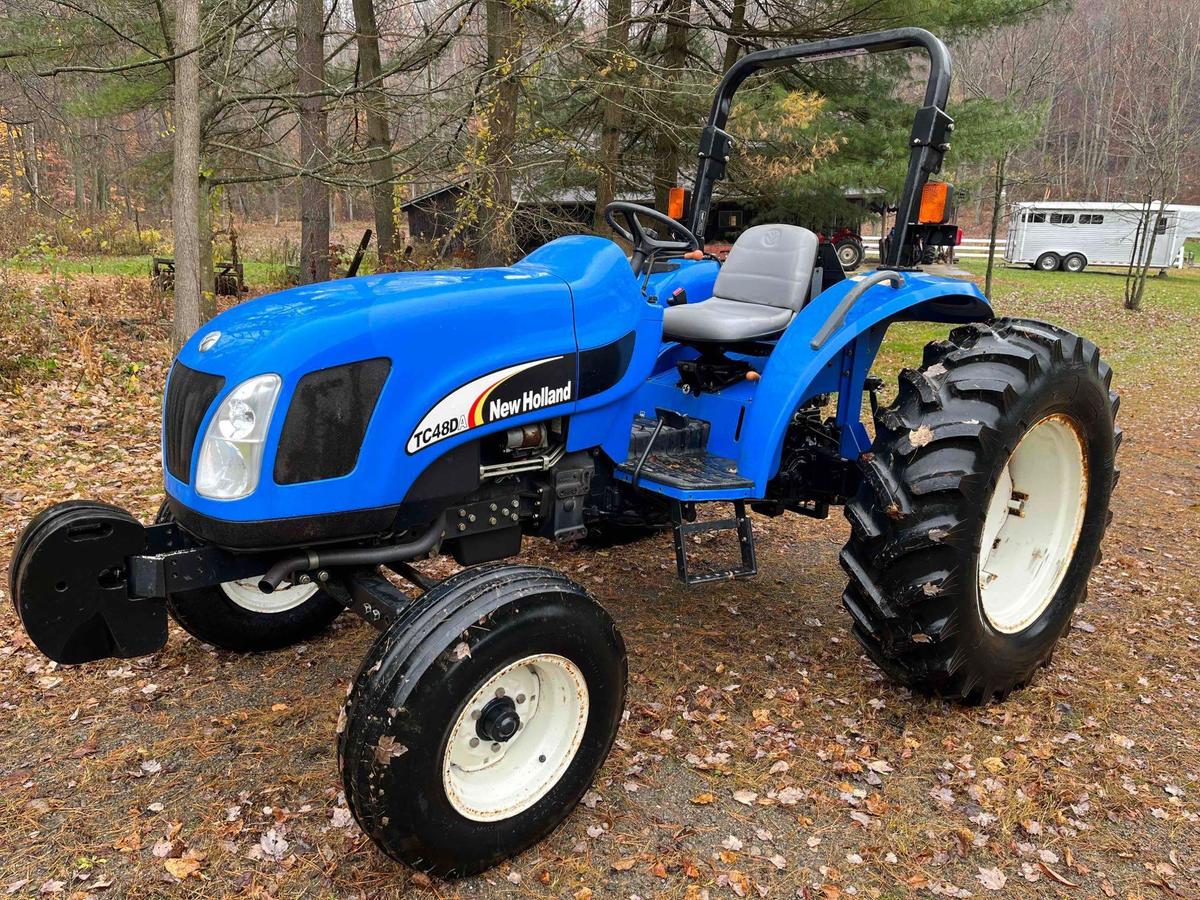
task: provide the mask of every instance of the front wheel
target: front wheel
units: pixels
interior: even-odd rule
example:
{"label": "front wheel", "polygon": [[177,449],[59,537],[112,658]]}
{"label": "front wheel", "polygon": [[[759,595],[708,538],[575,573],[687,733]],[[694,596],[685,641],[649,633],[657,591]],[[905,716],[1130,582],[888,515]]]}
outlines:
{"label": "front wheel", "polygon": [[1061,259],[1056,253],[1048,252],[1039,256],[1035,264],[1035,268],[1041,271],[1048,272],[1057,271],[1061,264]]}
{"label": "front wheel", "polygon": [[465,570],[432,588],[381,635],[365,657],[339,721],[338,750],[347,802],[360,826],[385,853],[420,870],[445,877],[459,877],[482,871],[540,841],[565,819],[593,782],[614,741],[623,712],[627,673],[624,640],[605,611],[583,588],[551,570],[515,565],[486,565]]}
{"label": "front wheel", "polygon": [[[344,607],[314,584],[300,585],[285,584],[271,594],[262,592],[255,577],[172,594],[167,597],[167,608],[173,619],[186,631],[201,641],[223,649],[239,652],[262,652],[281,649],[309,640],[327,629]],[[164,502],[155,521],[160,523],[173,520],[168,506]]]}
{"label": "front wheel", "polygon": [[167,596],[167,607],[173,619],[188,632],[201,641],[223,649],[239,652],[262,652],[286,648],[313,638],[327,629],[345,607],[313,585],[284,585],[269,595],[258,589],[258,578],[248,578],[198,590],[175,593]]}
{"label": "front wheel", "polygon": [[863,487],[845,509],[853,530],[841,558],[850,579],[844,598],[857,636],[873,660],[889,675],[912,688],[972,703],[988,703],[1027,683],[1050,656],[1084,594],[1107,525],[1120,433],[1114,423],[1119,398],[1110,391],[1111,372],[1091,342],[1050,324],[1023,320],[999,320],[992,324],[960,327],[947,340],[927,346],[923,369],[903,371],[897,400],[877,415],[875,445],[863,459]]}

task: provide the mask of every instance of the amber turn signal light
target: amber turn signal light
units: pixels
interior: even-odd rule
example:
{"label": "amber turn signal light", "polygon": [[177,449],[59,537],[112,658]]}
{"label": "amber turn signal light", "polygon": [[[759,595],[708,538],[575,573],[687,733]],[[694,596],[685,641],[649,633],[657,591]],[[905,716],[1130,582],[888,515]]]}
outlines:
{"label": "amber turn signal light", "polygon": [[918,220],[919,224],[947,224],[953,217],[953,188],[949,183],[941,182],[930,182],[925,185],[922,192]]}
{"label": "amber turn signal light", "polygon": [[676,186],[670,188],[668,198],[668,214],[672,219],[680,220],[684,217],[685,207],[685,192],[683,187]]}

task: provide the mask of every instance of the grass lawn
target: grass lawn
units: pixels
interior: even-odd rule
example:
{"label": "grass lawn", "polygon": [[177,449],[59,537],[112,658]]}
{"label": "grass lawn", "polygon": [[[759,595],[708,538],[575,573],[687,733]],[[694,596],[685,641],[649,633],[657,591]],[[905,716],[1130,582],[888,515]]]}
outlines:
{"label": "grass lawn", "polygon": [[[152,255],[128,256],[108,256],[98,255],[85,257],[58,257],[23,259],[12,259],[0,262],[0,267],[6,267],[25,272],[42,272],[59,275],[101,275],[134,277],[150,274]],[[255,260],[243,260],[244,276],[248,285],[260,287],[276,283],[283,273],[283,265]]]}

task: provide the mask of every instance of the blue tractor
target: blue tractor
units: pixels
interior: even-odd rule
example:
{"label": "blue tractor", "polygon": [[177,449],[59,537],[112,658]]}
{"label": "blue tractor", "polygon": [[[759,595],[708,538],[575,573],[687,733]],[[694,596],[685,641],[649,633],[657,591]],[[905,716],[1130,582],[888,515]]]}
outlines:
{"label": "blue tractor", "polygon": [[[312,638],[348,607],[381,631],[357,673],[336,730],[346,800],[363,830],[390,856],[444,877],[478,872],[540,840],[561,822],[589,788],[615,739],[625,703],[626,647],[610,616],[582,586],[551,570],[509,562],[527,537],[624,543],[659,528],[672,530],[679,577],[688,584],[755,575],[754,531],[749,513],[826,517],[831,506],[844,506],[851,533],[840,559],[850,581],[842,599],[866,654],[900,684],[970,703],[988,703],[1027,683],[1048,660],[1084,593],[1109,517],[1119,433],[1110,371],[1091,342],[1050,323],[1000,318],[973,284],[915,270],[928,249],[954,240],[946,188],[928,181],[940,169],[954,126],[945,109],[952,69],[945,46],[927,31],[903,29],[750,53],[722,78],[699,148],[699,166],[686,223],[639,205],[611,203],[607,219],[633,250],[595,236],[562,237],[507,268],[372,275],[297,288],[244,303],[210,321],[177,355],[165,389],[162,435],[166,503],[155,525],[101,503],[71,501],[41,512],[23,532],[11,566],[11,594],[28,635],[46,656],[65,664],[154,653],[166,643],[168,615],[203,642],[237,651],[265,651]],[[768,66],[916,47],[930,56],[929,83],[909,139],[911,158],[894,234],[878,270],[849,279],[831,248],[803,227],[764,224],[746,230],[721,265],[701,253],[711,196],[734,147],[725,127],[733,94],[748,76]],[[896,400],[880,409],[870,368],[890,324],[903,321],[947,323],[950,337],[928,344],[920,368],[901,370]],[[724,532],[734,553],[717,568],[688,557],[698,532]],[[434,553],[452,554],[464,569],[435,584],[411,564]]]}

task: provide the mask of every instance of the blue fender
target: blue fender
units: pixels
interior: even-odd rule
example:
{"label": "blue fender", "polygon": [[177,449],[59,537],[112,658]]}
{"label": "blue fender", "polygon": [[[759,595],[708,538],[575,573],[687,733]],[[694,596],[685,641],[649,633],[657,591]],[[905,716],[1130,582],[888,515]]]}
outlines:
{"label": "blue fender", "polygon": [[897,321],[921,321],[959,323],[988,320],[994,315],[986,297],[970,282],[918,272],[907,272],[901,289],[882,283],[869,288],[847,313],[844,323],[816,350],[810,343],[858,278],[849,278],[831,287],[807,304],[792,322],[769,357],[748,413],[741,439],[738,460],[739,473],[755,482],[755,496],[764,496],[767,483],[778,471],[784,437],[795,408],[818,393],[839,393],[839,419],[852,428],[843,443],[843,455],[851,456],[866,449],[865,432],[858,420],[864,381],[889,325]]}

